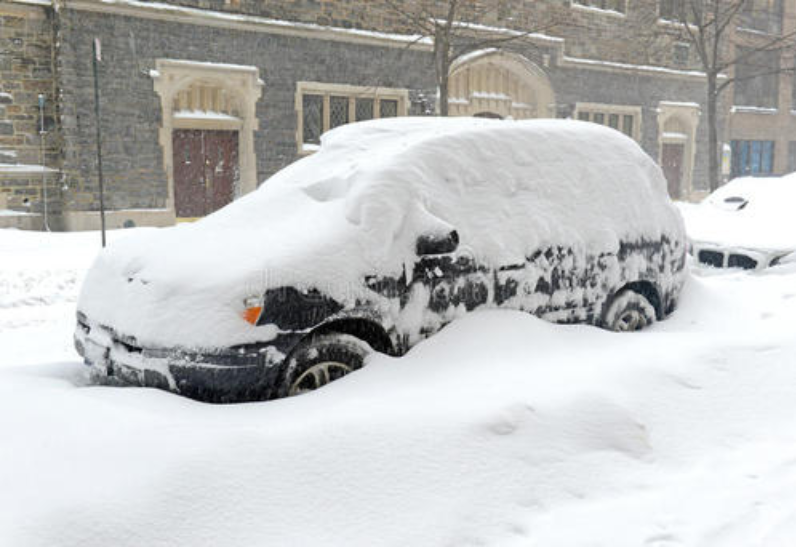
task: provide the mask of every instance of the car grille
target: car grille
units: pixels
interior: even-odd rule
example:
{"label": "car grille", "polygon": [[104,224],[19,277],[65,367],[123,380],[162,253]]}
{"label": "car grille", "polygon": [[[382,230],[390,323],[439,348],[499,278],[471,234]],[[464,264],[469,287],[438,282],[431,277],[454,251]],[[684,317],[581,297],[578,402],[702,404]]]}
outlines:
{"label": "car grille", "polygon": [[747,270],[753,270],[757,268],[758,264],[757,260],[745,254],[739,253],[727,253],[716,250],[703,249],[698,252],[697,257],[698,262],[707,266],[719,268],[739,268]]}
{"label": "car grille", "polygon": [[758,262],[747,255],[737,254],[730,254],[728,258],[728,267],[732,268],[737,267],[744,269],[751,270],[757,268]]}
{"label": "car grille", "polygon": [[721,268],[724,266],[724,257],[726,255],[722,252],[711,250],[699,250],[697,258],[700,263],[709,266]]}

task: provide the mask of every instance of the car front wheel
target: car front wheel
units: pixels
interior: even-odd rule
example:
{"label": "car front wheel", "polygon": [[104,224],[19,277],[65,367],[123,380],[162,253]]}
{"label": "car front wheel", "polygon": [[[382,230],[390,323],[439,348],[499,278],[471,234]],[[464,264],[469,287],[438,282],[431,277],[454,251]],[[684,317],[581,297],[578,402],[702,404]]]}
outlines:
{"label": "car front wheel", "polygon": [[655,318],[655,309],[646,297],[630,289],[626,289],[617,293],[612,300],[603,317],[603,326],[610,330],[618,332],[628,332],[641,330],[654,322]]}
{"label": "car front wheel", "polygon": [[329,333],[310,337],[298,345],[285,361],[286,365],[279,392],[280,397],[295,396],[318,389],[362,367],[371,349],[367,343],[351,335],[340,333]]}

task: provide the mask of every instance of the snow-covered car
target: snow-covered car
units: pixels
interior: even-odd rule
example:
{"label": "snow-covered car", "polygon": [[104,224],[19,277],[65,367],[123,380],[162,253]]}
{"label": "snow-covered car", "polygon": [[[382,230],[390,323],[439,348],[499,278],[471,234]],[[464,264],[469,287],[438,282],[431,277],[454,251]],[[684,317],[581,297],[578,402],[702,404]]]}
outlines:
{"label": "snow-covered car", "polygon": [[492,307],[521,310],[558,323],[587,323],[619,331],[637,330],[674,311],[685,277],[686,240],[682,219],[668,197],[662,171],[635,142],[616,131],[593,124],[559,120],[517,122],[479,119],[404,118],[347,125],[325,134],[320,151],[285,168],[252,193],[200,221],[123,239],[101,253],[86,277],[78,305],[76,346],[87,364],[99,372],[211,402],[277,398],[313,390],[362,366],[371,350],[399,356],[468,311]]}
{"label": "snow-covered car", "polygon": [[763,269],[777,264],[796,251],[796,173],[781,177],[744,177],[735,179],[713,192],[698,205],[681,204],[680,208],[685,219],[692,255],[700,264],[720,268]]}

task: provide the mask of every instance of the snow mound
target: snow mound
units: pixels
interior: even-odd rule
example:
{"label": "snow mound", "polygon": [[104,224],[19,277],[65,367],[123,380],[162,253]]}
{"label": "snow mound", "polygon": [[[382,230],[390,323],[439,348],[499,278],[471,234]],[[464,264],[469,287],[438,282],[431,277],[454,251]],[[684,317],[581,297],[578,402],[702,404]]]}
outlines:
{"label": "snow mound", "polygon": [[730,246],[769,250],[787,250],[796,249],[796,173],[781,177],[743,177],[732,180],[712,193],[698,205],[684,204],[680,205],[689,236],[694,241]]}
{"label": "snow mound", "polygon": [[[16,305],[1,311],[42,325],[0,327],[0,545],[515,545],[519,546],[756,545],[792,546],[796,540],[796,370],[792,361],[796,353],[796,272],[777,268],[758,273],[734,272],[689,279],[675,314],[641,333],[616,334],[586,326],[560,326],[512,311],[480,311],[455,322],[399,359],[378,355],[361,370],[309,395],[265,403],[207,405],[158,390],[87,385],[80,374],[86,370],[71,345],[75,308],[34,306],[21,296],[10,296]],[[81,277],[99,246],[97,233],[43,234],[0,230],[0,252],[19,277],[47,269],[57,278]],[[67,286],[59,299],[74,300]]]}

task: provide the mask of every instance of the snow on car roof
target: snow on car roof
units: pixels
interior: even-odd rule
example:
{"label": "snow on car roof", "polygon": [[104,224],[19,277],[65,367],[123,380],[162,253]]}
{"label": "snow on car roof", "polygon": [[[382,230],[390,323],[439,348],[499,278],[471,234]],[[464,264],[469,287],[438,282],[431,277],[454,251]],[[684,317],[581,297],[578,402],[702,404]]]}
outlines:
{"label": "snow on car roof", "polygon": [[796,172],[782,177],[743,177],[734,179],[712,193],[698,205],[681,205],[690,238],[695,241],[723,246],[783,251],[796,249]]}
{"label": "snow on car roof", "polygon": [[[614,130],[594,124],[560,120],[504,121],[473,118],[417,118],[407,117],[347,125],[325,134],[320,152],[289,167],[262,184],[265,191],[250,199],[264,208],[272,193],[300,189],[316,202],[344,201],[345,221],[360,227],[373,238],[376,249],[389,249],[406,231],[416,238],[418,231],[450,226],[458,230],[463,241],[491,262],[521,261],[528,252],[546,243],[617,246],[620,239],[659,238],[663,231],[679,226],[679,218],[669,201],[662,172],[634,141]],[[236,207],[217,216],[238,215]]]}

